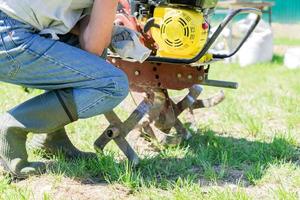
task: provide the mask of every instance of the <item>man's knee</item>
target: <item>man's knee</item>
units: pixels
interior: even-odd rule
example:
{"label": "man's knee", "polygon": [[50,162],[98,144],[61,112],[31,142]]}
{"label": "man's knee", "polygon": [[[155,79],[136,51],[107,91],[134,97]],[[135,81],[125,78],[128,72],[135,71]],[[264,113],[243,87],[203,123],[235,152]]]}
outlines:
{"label": "man's knee", "polygon": [[110,72],[105,74],[105,77],[104,77],[100,75],[98,79],[93,80],[89,86],[90,87],[110,95],[116,98],[123,100],[128,95],[129,89],[129,82],[127,76],[124,71],[118,68],[114,67],[113,67]]}
{"label": "man's knee", "polygon": [[126,74],[126,73],[119,69],[118,70],[118,75],[114,77],[114,82],[116,86],[116,93],[120,96],[120,100],[121,98],[122,100],[127,97],[127,96],[129,92],[129,83],[128,78]]}

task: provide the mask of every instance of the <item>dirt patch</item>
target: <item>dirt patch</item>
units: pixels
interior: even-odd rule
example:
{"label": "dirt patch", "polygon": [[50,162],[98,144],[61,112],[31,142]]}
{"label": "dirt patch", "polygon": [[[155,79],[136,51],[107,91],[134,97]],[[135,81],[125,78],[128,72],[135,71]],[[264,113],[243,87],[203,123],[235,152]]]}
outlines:
{"label": "dirt patch", "polygon": [[[248,187],[251,185],[247,179],[246,178],[245,173],[243,170],[231,169],[225,169],[226,173],[223,178],[216,181],[216,182],[208,180],[204,178],[200,178],[199,181],[199,185],[200,183],[201,187],[216,186],[222,187],[223,186],[232,185],[239,186]],[[217,174],[221,174],[223,169],[222,170],[222,166],[218,165],[219,166],[213,166],[214,170]],[[200,169],[199,173],[203,174],[203,171],[201,170]]]}
{"label": "dirt patch", "polygon": [[83,183],[82,181],[78,181],[68,178],[56,178],[52,176],[42,176],[25,180],[17,183],[16,185],[19,187],[24,187],[29,189],[34,195],[33,199],[36,200],[42,199],[46,196],[50,197],[50,199],[61,200],[96,200],[101,199],[105,200],[116,199],[126,199],[130,193],[130,190],[122,186],[118,185],[111,185],[104,183],[97,183],[92,180],[87,180]]}
{"label": "dirt patch", "polygon": [[132,131],[131,131],[127,138],[128,140],[128,141],[138,154],[140,157],[147,156],[154,156],[158,154],[159,153],[159,149],[158,148],[155,144],[151,142],[146,140],[144,136],[143,138],[141,135],[140,129],[136,129]]}
{"label": "dirt patch", "polygon": [[292,48],[290,46],[286,45],[274,45],[273,50],[275,54],[280,55],[284,55],[289,48]]}

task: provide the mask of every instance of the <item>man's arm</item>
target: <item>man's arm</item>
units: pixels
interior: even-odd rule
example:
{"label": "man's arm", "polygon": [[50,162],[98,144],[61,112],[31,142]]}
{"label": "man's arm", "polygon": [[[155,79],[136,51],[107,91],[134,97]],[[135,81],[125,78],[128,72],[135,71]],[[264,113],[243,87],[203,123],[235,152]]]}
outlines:
{"label": "man's arm", "polygon": [[116,11],[118,2],[117,0],[95,0],[94,3],[91,14],[90,16],[87,16],[81,20],[78,28],[74,27],[72,32],[79,35],[81,48],[91,53],[98,55],[102,55],[104,49],[110,44],[113,25],[115,18]]}

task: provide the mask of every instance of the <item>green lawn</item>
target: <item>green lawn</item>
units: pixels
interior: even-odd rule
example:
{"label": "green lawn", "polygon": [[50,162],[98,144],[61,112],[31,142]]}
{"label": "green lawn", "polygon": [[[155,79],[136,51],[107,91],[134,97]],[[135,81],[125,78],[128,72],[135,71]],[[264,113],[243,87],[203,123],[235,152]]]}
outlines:
{"label": "green lawn", "polygon": [[[225,89],[226,98],[224,102],[213,108],[196,111],[198,130],[193,130],[193,138],[179,146],[166,148],[156,153],[145,153],[138,168],[131,168],[114,145],[110,144],[103,155],[99,155],[99,160],[89,161],[80,160],[69,163],[62,158],[56,158],[48,165],[48,174],[40,177],[34,177],[22,182],[9,184],[5,177],[0,178],[0,199],[83,199],[86,191],[93,191],[95,195],[86,199],[100,199],[105,198],[120,199],[221,199],[286,199],[295,200],[300,198],[300,70],[289,70],[282,65],[282,58],[278,55],[273,62],[242,68],[235,65],[217,64],[212,66],[210,78],[236,81],[240,83],[240,88],[236,90]],[[83,120],[67,127],[71,138],[77,146],[84,150],[93,151],[92,143],[106,127],[106,121],[102,116],[91,119]],[[40,92],[35,90],[31,94],[24,93],[22,88],[0,83],[0,108],[2,112],[16,104]],[[204,98],[220,89],[205,87]],[[127,114],[122,110],[124,106],[117,109],[123,117]],[[103,196],[97,196],[97,191],[102,191]],[[32,158],[42,159],[38,156],[33,155]],[[186,119],[184,114],[181,119]]]}
{"label": "green lawn", "polygon": [[280,45],[295,46],[299,46],[300,44],[300,39],[288,38],[275,38],[274,41],[274,45]]}

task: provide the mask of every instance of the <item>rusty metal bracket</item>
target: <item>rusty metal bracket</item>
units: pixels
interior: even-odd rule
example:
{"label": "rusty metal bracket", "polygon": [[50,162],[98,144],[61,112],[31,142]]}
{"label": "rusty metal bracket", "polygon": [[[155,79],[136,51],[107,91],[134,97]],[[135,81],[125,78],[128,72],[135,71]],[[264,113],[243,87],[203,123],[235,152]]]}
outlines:
{"label": "rusty metal bracket", "polygon": [[110,57],[109,61],[116,66],[124,71],[127,75],[130,82],[130,86],[132,90],[141,92],[142,91],[147,91],[147,88],[168,89],[180,90],[184,89],[189,88],[196,84],[200,84],[204,81],[205,77],[205,71],[204,66],[194,67],[187,65],[178,65],[170,63],[166,63],[144,62],[145,63],[131,62],[129,61]]}

